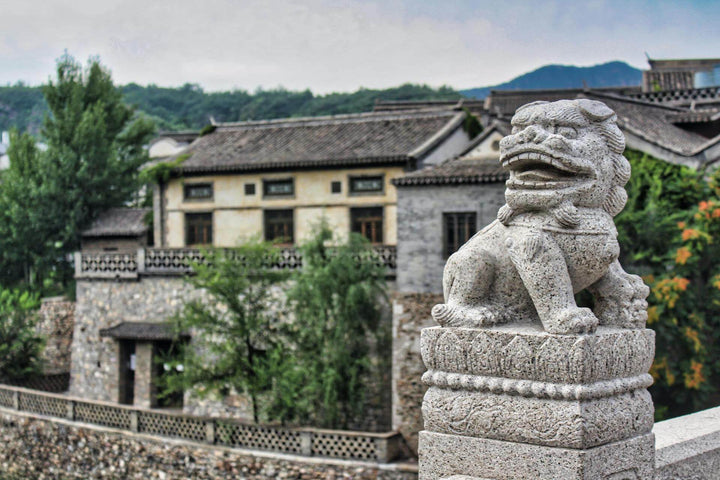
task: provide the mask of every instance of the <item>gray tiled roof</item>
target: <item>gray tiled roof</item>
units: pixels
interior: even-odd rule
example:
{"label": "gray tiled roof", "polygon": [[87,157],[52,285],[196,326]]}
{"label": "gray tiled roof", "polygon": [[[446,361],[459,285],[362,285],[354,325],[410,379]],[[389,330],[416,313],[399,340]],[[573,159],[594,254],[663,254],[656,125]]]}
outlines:
{"label": "gray tiled roof", "polygon": [[675,153],[686,156],[694,155],[707,144],[708,139],[698,134],[683,129],[673,124],[671,120],[672,116],[684,110],[624,97],[595,91],[588,91],[583,96],[601,101],[616,112],[620,128],[640,137],[649,142]]}
{"label": "gray tiled roof", "polygon": [[150,142],[152,144],[162,139],[169,138],[174,140],[177,142],[185,142],[189,143],[196,139],[199,135],[199,131],[189,130],[179,131],[174,132],[170,131],[165,131],[159,132],[155,138]]}
{"label": "gray tiled roof", "polygon": [[145,222],[146,215],[150,212],[150,208],[114,208],[108,210],[100,215],[90,226],[90,227],[82,232],[83,237],[124,236],[137,236],[145,234],[148,230],[148,226]]}
{"label": "gray tiled roof", "polygon": [[[527,90],[510,90],[504,91],[493,90],[488,100],[488,109],[491,115],[511,118],[517,109],[523,105],[537,101],[553,101],[574,98],[586,90],[581,88],[575,89],[549,89]],[[626,95],[640,92],[640,87],[606,87],[597,89],[594,91]]]}
{"label": "gray tiled roof", "polygon": [[176,336],[170,324],[166,323],[138,322],[122,322],[110,328],[105,329],[101,329],[99,333],[101,337],[109,337],[117,339],[130,340],[172,340],[178,337],[187,339],[189,335],[184,333]]}
{"label": "gray tiled roof", "polygon": [[222,172],[378,164],[406,164],[409,160],[421,158],[461,126],[465,113],[456,111],[434,109],[389,113],[371,113],[308,118],[219,124],[214,132],[198,138],[182,154],[188,156],[179,169],[183,173]]}
{"label": "gray tiled roof", "polygon": [[[459,157],[463,157],[468,155],[479,145],[485,141],[488,136],[494,132],[497,132],[503,136],[506,136],[510,134],[512,128],[510,124],[509,120],[499,120],[495,120],[489,125],[466,147],[464,151],[460,153]],[[497,156],[499,158],[499,152]]]}
{"label": "gray tiled roof", "polygon": [[373,112],[392,112],[427,109],[435,108],[440,109],[453,109],[458,110],[466,108],[473,114],[478,114],[484,110],[485,100],[471,99],[460,99],[456,100],[388,100],[384,101],[380,100],[376,101]]}
{"label": "gray tiled roof", "polygon": [[391,181],[398,187],[407,186],[462,184],[489,183],[503,182],[509,177],[497,159],[469,159],[457,158],[409,174]]}
{"label": "gray tiled roof", "polygon": [[650,102],[670,105],[685,106],[693,105],[696,108],[700,108],[711,107],[715,105],[720,105],[720,86],[699,88],[687,89],[677,89],[652,92],[645,92],[628,95],[629,97]]}

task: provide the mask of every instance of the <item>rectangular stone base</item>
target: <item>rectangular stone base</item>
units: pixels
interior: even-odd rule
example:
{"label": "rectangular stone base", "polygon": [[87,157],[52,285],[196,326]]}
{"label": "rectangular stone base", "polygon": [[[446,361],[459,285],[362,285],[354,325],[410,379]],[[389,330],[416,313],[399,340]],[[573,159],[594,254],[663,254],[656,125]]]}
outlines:
{"label": "rectangular stone base", "polygon": [[583,450],[551,447],[422,431],[419,435],[419,480],[441,480],[457,475],[493,480],[653,480],[655,454],[654,435],[650,433],[625,440]]}

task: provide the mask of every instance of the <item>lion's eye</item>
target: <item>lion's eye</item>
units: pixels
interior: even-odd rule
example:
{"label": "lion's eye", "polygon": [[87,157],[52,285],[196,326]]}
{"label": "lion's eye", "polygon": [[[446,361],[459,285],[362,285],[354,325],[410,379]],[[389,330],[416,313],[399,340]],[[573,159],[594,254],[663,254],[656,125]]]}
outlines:
{"label": "lion's eye", "polygon": [[576,129],[572,127],[563,126],[557,128],[557,134],[569,139],[574,139],[577,137],[577,133]]}

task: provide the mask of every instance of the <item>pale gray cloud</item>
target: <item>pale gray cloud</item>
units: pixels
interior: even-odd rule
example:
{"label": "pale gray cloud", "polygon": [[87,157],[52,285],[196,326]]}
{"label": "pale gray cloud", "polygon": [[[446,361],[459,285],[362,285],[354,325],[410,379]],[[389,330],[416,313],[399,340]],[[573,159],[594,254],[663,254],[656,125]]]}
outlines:
{"label": "pale gray cloud", "polygon": [[42,83],[53,73],[55,60],[66,49],[79,60],[96,54],[112,69],[116,82],[167,85],[198,83],[208,90],[269,88],[281,85],[291,89],[309,88],[316,92],[347,91],[362,87],[386,87],[408,82],[451,85],[460,88],[498,83],[547,63],[590,65],[619,58],[641,68],[645,66],[644,51],[657,58],[720,56],[719,11],[710,2],[604,1],[448,1],[390,0],[351,1],[325,0],[291,1],[267,0],[129,0],[17,1],[0,0],[2,27],[0,35],[0,84],[21,80],[34,84]]}

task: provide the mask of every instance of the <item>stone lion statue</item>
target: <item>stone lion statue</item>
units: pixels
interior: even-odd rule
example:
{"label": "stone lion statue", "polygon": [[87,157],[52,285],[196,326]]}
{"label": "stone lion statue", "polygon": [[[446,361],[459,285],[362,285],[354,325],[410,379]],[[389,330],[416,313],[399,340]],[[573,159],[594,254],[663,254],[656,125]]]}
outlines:
{"label": "stone lion statue", "polygon": [[[626,273],[618,261],[619,247],[613,219],[624,207],[627,197],[624,187],[630,176],[630,163],[622,156],[625,146],[624,137],[616,124],[616,114],[603,103],[587,99],[532,103],[519,108],[512,119],[512,133],[501,140],[501,163],[510,175],[506,185],[506,204],[499,210],[498,219],[479,232],[449,258],[445,268],[443,281],[445,304],[436,305],[432,311],[433,318],[442,326],[478,327],[510,322],[540,322],[547,332],[558,334],[591,333],[599,324],[630,328],[642,328],[647,318],[647,297],[649,290],[638,276]],[[587,288],[594,297],[594,309],[577,307],[574,295]]]}

